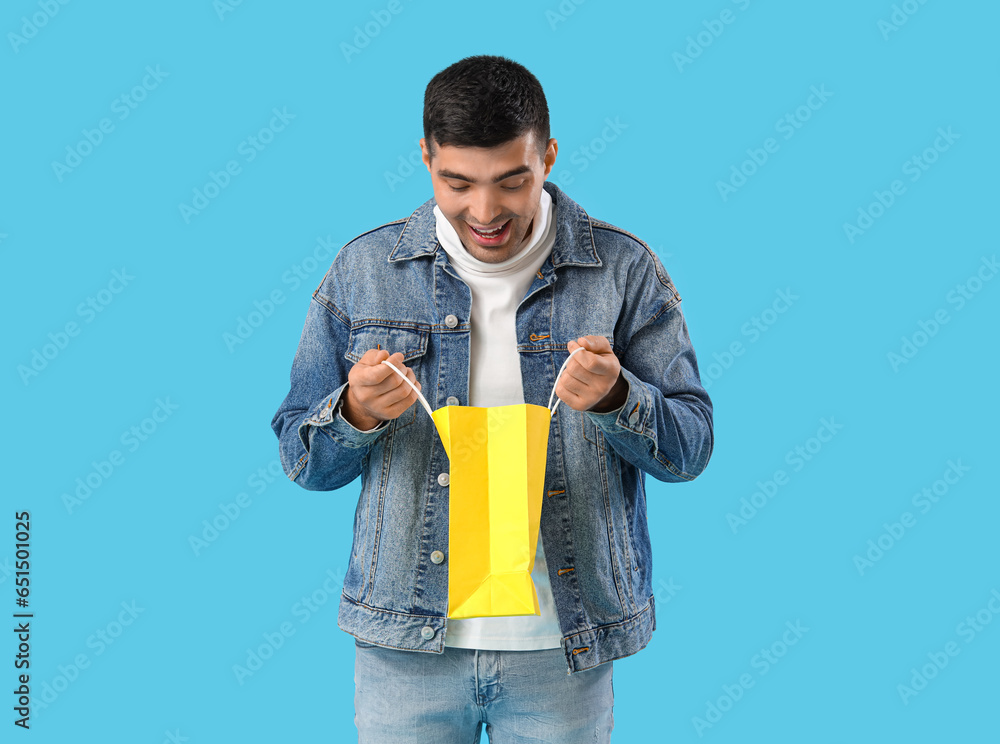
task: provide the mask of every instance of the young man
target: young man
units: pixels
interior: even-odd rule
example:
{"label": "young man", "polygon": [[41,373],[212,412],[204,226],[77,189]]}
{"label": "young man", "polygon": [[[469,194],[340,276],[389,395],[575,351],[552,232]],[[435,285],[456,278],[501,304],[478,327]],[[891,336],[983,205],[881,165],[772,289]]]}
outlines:
{"label": "young man", "polygon": [[[542,88],[530,71],[503,57],[477,56],[462,60],[436,75],[425,89],[423,155],[435,196],[406,218],[377,228],[344,245],[312,299],[291,374],[291,389],[272,422],[286,474],[305,489],[334,490],[362,476],[350,561],[339,609],[339,626],[356,637],[356,720],[362,742],[471,742],[485,723],[492,742],[546,741],[550,744],[608,741],[612,725],[612,661],[643,649],[655,625],[643,473],[666,482],[690,481],[706,468],[713,445],[711,402],[701,383],[676,289],[655,254],[632,234],[592,217],[546,179],[558,155]],[[421,390],[432,407],[546,404],[560,366],[580,345],[554,390],[563,404],[550,424],[539,544],[533,574],[541,616],[447,619],[449,459],[414,391],[382,361],[387,359]]]}

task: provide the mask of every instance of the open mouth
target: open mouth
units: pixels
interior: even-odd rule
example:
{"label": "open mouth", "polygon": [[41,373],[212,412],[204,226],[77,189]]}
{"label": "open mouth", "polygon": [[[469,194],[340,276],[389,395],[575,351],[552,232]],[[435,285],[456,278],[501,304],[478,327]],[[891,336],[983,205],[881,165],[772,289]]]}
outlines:
{"label": "open mouth", "polygon": [[478,229],[469,224],[469,229],[477,243],[487,246],[500,244],[505,240],[509,232],[513,220],[507,220],[506,222],[489,230]]}

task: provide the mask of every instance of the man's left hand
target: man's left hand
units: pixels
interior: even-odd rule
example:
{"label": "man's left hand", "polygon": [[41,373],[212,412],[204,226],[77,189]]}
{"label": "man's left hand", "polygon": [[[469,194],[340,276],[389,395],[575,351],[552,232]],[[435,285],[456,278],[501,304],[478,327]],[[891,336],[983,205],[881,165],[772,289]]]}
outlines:
{"label": "man's left hand", "polygon": [[626,400],[629,382],[621,375],[621,365],[605,336],[586,336],[567,343],[569,353],[582,346],[584,350],[572,357],[556,385],[556,396],[574,410],[600,413],[612,411],[622,406]]}

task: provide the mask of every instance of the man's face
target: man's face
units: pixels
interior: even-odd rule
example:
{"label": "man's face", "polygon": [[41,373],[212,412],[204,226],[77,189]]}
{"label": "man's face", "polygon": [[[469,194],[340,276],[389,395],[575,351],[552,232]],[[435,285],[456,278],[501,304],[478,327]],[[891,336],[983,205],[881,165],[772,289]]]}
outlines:
{"label": "man's face", "polygon": [[456,231],[468,253],[478,260],[490,263],[501,262],[517,254],[530,234],[533,220],[538,209],[543,184],[555,161],[557,150],[557,140],[549,139],[544,155],[540,157],[534,134],[529,132],[513,140],[492,148],[444,146],[434,143],[434,158],[430,157],[425,138],[420,141],[424,162],[431,175],[434,195],[440,209]]}

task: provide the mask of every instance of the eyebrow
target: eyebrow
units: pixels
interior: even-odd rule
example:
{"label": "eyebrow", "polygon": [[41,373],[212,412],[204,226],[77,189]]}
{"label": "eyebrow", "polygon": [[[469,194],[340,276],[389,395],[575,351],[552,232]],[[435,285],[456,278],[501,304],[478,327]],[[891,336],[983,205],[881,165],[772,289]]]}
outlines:
{"label": "eyebrow", "polygon": [[[527,165],[523,165],[501,174],[493,179],[492,183],[498,183],[509,178],[523,173],[530,172],[531,168]],[[476,183],[475,180],[465,176],[446,169],[438,170],[438,177],[465,181],[471,183]]]}

